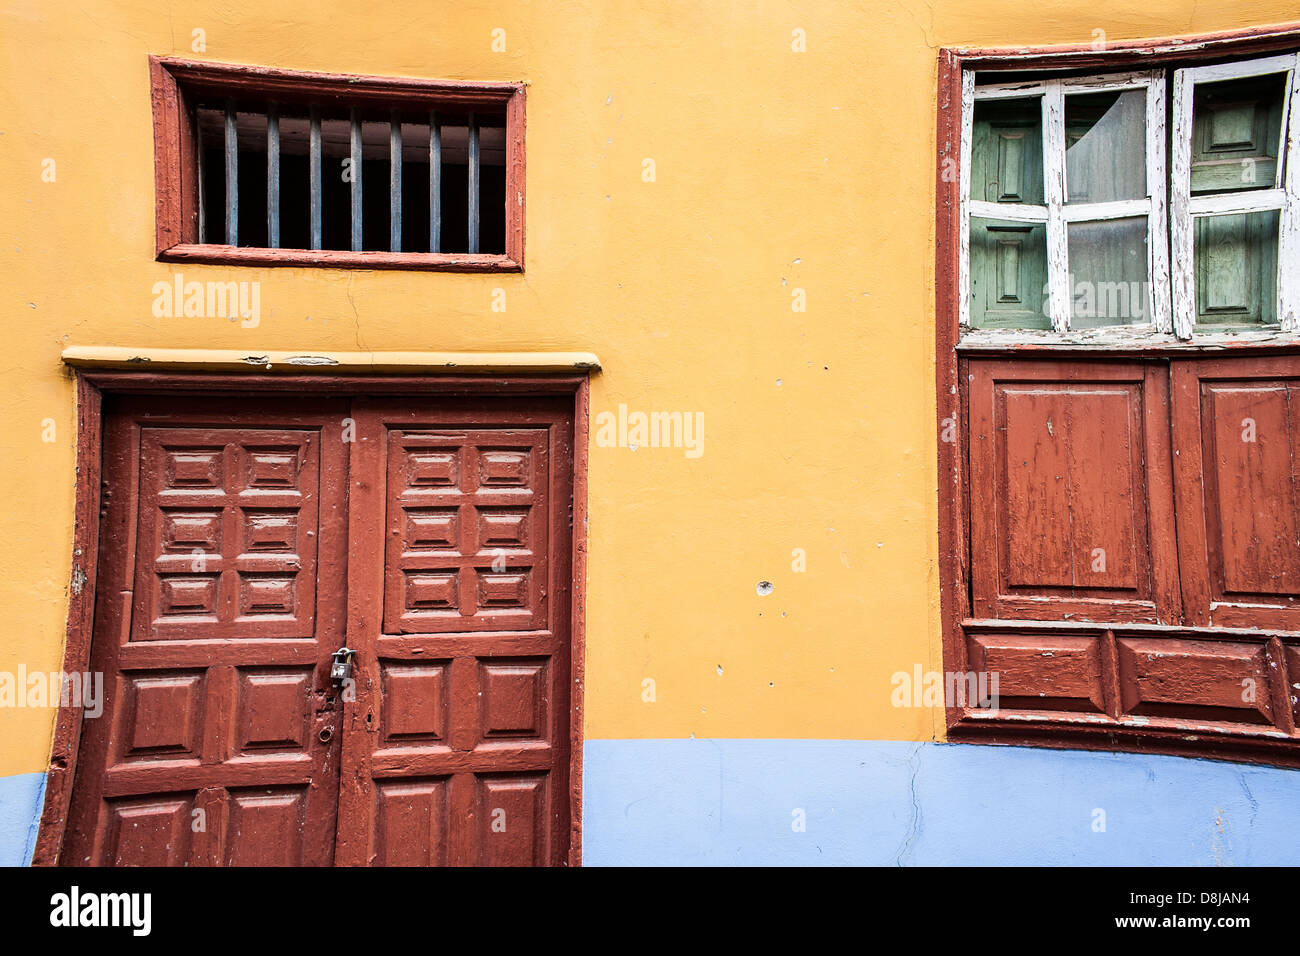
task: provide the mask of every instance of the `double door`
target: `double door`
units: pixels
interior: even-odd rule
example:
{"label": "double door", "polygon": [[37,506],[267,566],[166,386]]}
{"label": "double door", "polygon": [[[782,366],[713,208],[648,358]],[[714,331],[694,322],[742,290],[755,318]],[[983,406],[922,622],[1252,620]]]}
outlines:
{"label": "double door", "polygon": [[569,851],[570,626],[573,435],[571,402],[555,399],[271,399],[128,397],[105,409],[99,553],[91,671],[104,674],[103,713],[84,716],[61,862],[73,865],[540,865],[564,863]]}

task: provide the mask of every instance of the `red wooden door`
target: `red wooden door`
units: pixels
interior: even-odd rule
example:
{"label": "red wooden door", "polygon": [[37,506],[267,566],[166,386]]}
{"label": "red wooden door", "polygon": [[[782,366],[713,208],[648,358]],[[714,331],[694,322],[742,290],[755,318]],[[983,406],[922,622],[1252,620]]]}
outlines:
{"label": "red wooden door", "polygon": [[[562,864],[569,847],[569,625],[573,436],[571,404],[562,399],[416,402],[338,399],[312,402],[141,399],[125,400],[105,415],[103,514],[92,667],[106,676],[104,716],[84,721],[62,863],[99,865]],[[331,656],[346,644],[355,652],[354,680],[340,684],[330,679]]]}
{"label": "red wooden door", "polygon": [[404,401],[359,400],[354,409],[357,431],[352,460],[349,642],[358,652],[357,699],[346,706],[338,852],[340,863],[380,865],[553,865],[565,863],[569,845],[569,652],[573,429],[570,401],[531,399],[525,402],[440,402],[421,407]]}
{"label": "red wooden door", "polygon": [[340,433],[347,403],[267,404],[225,399],[189,400],[126,400],[105,415],[100,567],[91,668],[104,674],[105,702],[102,716],[84,719],[75,785],[62,856],[63,863],[103,865],[321,865],[333,857],[338,767],[338,699],[327,679],[330,656],[343,640],[347,457]]}

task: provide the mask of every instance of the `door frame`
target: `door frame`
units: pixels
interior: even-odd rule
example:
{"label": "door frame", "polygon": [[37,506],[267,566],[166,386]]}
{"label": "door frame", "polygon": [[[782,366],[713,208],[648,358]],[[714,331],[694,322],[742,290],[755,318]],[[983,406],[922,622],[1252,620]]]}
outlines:
{"label": "door frame", "polygon": [[[571,395],[574,403],[573,494],[571,549],[569,809],[570,816],[568,866],[581,866],[582,776],[586,619],[585,608],[589,419],[589,376],[585,374],[497,374],[417,375],[330,373],[167,372],[77,369],[75,373],[77,428],[75,506],[63,673],[80,673],[89,669],[99,549],[104,395],[237,395],[282,393],[327,395],[332,397],[409,396],[413,398]],[[37,839],[32,866],[58,865],[71,801],[82,727],[82,706],[73,701],[58,708]]]}

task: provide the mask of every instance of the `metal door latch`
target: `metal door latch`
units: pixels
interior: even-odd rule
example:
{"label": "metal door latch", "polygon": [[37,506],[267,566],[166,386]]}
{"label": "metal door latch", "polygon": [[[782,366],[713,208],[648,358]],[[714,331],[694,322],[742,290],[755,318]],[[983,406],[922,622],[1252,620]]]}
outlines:
{"label": "metal door latch", "polygon": [[355,651],[345,646],[335,651],[332,655],[332,664],[329,678],[340,685],[350,679],[352,673]]}

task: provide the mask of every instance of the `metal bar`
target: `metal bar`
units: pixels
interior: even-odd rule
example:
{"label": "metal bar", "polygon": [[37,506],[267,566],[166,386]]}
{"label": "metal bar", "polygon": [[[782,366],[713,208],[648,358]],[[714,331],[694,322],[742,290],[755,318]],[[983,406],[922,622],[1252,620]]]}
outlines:
{"label": "metal bar", "polygon": [[201,244],[206,242],[206,205],[204,148],[201,123],[197,122],[197,115],[196,113],[195,134],[197,169],[198,219],[198,242]]}
{"label": "metal bar", "polygon": [[310,249],[320,249],[322,244],[322,171],[321,124],[319,108],[312,105],[310,113],[309,156],[310,219]]}
{"label": "metal bar", "polygon": [[402,245],[402,135],[400,114],[395,110],[390,112],[390,252],[400,252]]}
{"label": "metal bar", "polygon": [[468,252],[475,255],[479,250],[480,216],[480,147],[478,122],[475,114],[470,113],[468,120]]}
{"label": "metal bar", "polygon": [[238,150],[236,117],[233,101],[227,101],[225,109],[224,126],[226,209],[226,245],[238,246]]}
{"label": "metal bar", "polygon": [[433,253],[440,252],[441,232],[441,201],[442,159],[441,136],[437,111],[430,111],[429,152],[429,251]]}
{"label": "metal bar", "polygon": [[362,192],[362,129],[357,110],[353,108],[350,114],[350,164],[351,186],[351,251],[361,251],[363,234],[362,225],[363,199]]}
{"label": "metal bar", "polygon": [[267,225],[268,243],[271,248],[280,248],[280,130],[278,105],[269,103],[267,113]]}

